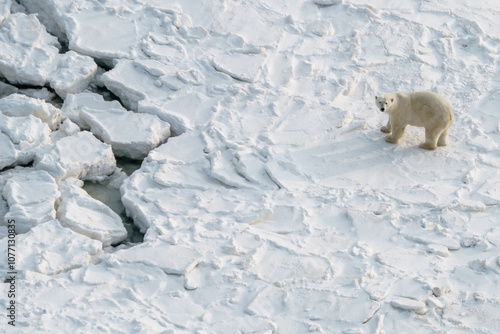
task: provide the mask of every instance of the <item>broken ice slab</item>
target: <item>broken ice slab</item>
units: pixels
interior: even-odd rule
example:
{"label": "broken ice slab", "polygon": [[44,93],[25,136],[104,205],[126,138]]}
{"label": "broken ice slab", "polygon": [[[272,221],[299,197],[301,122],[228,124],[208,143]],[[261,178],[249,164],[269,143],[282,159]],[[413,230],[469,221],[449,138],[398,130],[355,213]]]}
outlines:
{"label": "broken ice slab", "polygon": [[0,133],[0,170],[15,163],[17,158],[17,153],[12,142],[9,137],[1,132]]}
{"label": "broken ice slab", "polygon": [[80,112],[80,119],[86,126],[90,127],[90,131],[97,137],[106,143],[111,145],[116,156],[134,159],[144,159],[151,150],[164,143],[170,135],[170,124],[160,119],[154,115],[118,110],[111,110],[103,111],[85,109]]}
{"label": "broken ice slab", "polygon": [[170,243],[160,239],[155,240],[127,249],[118,251],[113,254],[118,260],[126,262],[137,262],[161,268],[166,274],[185,275],[192,271],[203,259],[203,256],[197,250],[188,247],[171,245]]}
{"label": "broken ice slab", "polygon": [[316,5],[323,6],[329,6],[338,4],[342,4],[343,2],[343,0],[313,0],[313,1]]}
{"label": "broken ice slab", "polygon": [[167,85],[163,85],[160,78],[164,76],[165,71],[172,68],[164,64],[164,68],[161,72],[155,71],[156,67],[151,68],[151,63],[156,61],[150,61],[144,60],[138,61],[120,60],[113,69],[105,73],[101,76],[101,80],[111,92],[118,96],[128,109],[138,111],[138,102],[144,99],[159,99],[163,98],[169,94],[171,90]]}
{"label": "broken ice slab", "polygon": [[266,59],[266,54],[251,54],[234,52],[232,53],[223,54],[215,56],[212,60],[212,66],[218,71],[224,73],[237,80],[250,83],[254,83],[259,79],[262,67]]}
{"label": "broken ice slab", "polygon": [[21,94],[13,94],[0,99],[0,112],[6,116],[17,117],[32,115],[38,118],[49,126],[51,130],[55,130],[61,121],[61,110],[48,103],[43,100],[26,96]]}
{"label": "broken ice slab", "polygon": [[85,190],[81,189],[83,182],[75,179],[69,179],[68,182],[63,182],[62,187],[63,189],[60,203],[57,212],[57,217],[63,226],[68,227],[76,232],[102,242],[103,246],[108,246],[116,244],[124,240],[127,236],[127,232],[122,222],[121,217],[103,203],[91,197]]}
{"label": "broken ice slab", "polygon": [[59,198],[60,194],[55,180],[50,174],[45,171],[38,171],[30,169],[24,169],[11,172],[1,176],[0,184],[6,181],[2,192],[3,198],[7,200],[8,210],[4,219],[5,222],[12,219],[16,221],[16,233],[25,233],[38,224],[54,219],[56,215],[55,206],[55,201]]}
{"label": "broken ice slab", "polygon": [[171,124],[171,128],[173,135],[179,135],[185,132],[195,129],[197,125],[206,123],[213,115],[212,107],[215,102],[211,99],[200,93],[186,91],[188,92],[180,92],[167,98],[163,98],[159,100],[146,99],[138,102],[138,112],[156,115],[161,119]]}
{"label": "broken ice slab", "polygon": [[81,92],[83,93],[72,94],[68,94],[61,109],[63,118],[67,118],[82,127],[84,127],[83,123],[80,119],[80,112],[85,109],[87,110],[98,111],[116,110],[127,111],[118,101],[105,101],[103,96],[95,93],[87,92]]}
{"label": "broken ice slab", "polygon": [[0,75],[6,78],[10,83],[19,84],[42,86],[50,82],[51,87],[64,99],[69,92],[75,93],[85,90],[93,79],[96,72],[97,66],[92,58],[70,51],[64,54],[59,53],[60,45],[56,37],[47,33],[46,29],[39,21],[36,15],[27,15],[23,13],[15,13],[6,18],[0,31]]}
{"label": "broken ice slab", "polygon": [[26,164],[30,162],[34,159],[36,151],[40,148],[50,143],[50,128],[39,119],[33,116],[11,117],[6,116],[0,112],[0,142],[2,145],[0,149],[0,169],[9,166],[19,164]]}
{"label": "broken ice slab", "polygon": [[0,31],[0,75],[6,78],[10,83],[17,84],[25,84],[43,86],[49,81],[49,77],[56,67],[56,60],[59,54],[59,43],[57,38],[47,33],[45,27],[40,23],[35,15],[28,15],[21,13],[15,13],[6,18]]}
{"label": "broken ice slab", "polygon": [[39,150],[36,154],[33,166],[37,169],[46,170],[57,179],[60,180],[70,177],[74,177],[84,180],[100,180],[113,173],[116,167],[116,161],[110,145],[103,143],[96,138],[88,131],[79,132],[72,136],[65,137],[59,140],[53,145],[46,146]]}
{"label": "broken ice slab", "polygon": [[[17,247],[16,259],[16,270],[21,271],[27,270],[37,272],[48,275],[53,275],[83,266],[88,265],[93,257],[102,251],[102,243],[75,232],[70,229],[62,227],[57,220],[52,220],[43,223],[33,228],[28,233],[17,236],[17,243],[24,247]],[[1,248],[6,250],[7,238],[5,238],[0,241]],[[0,265],[0,271],[7,271],[5,267],[7,261],[2,261]]]}
{"label": "broken ice slab", "polygon": [[139,38],[137,29],[139,28],[133,18],[125,17],[127,15],[119,15],[101,6],[88,10],[79,10],[68,14],[68,29],[65,30],[69,40],[69,48],[78,52],[92,57],[101,59],[132,58],[135,53],[134,47],[135,47]]}
{"label": "broken ice slab", "polygon": [[97,70],[97,66],[93,59],[87,56],[80,55],[73,51],[70,51],[59,55],[57,61],[57,69],[50,75],[50,85],[61,98],[65,99],[68,94],[73,93],[71,94],[82,92],[86,89],[94,78]]}
{"label": "broken ice slab", "polygon": [[423,314],[427,313],[426,305],[424,302],[420,302],[420,301],[407,298],[400,297],[396,297],[391,301],[391,305],[395,308],[407,311],[411,311],[416,313],[419,314]]}

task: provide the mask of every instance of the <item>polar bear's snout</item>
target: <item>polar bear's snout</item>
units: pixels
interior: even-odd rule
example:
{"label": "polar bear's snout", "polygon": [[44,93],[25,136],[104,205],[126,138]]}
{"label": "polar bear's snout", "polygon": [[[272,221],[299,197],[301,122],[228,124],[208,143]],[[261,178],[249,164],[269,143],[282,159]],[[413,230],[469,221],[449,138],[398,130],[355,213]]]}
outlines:
{"label": "polar bear's snout", "polygon": [[381,97],[375,96],[376,104],[380,111],[383,112],[385,111],[388,106],[388,101],[383,97]]}
{"label": "polar bear's snout", "polygon": [[385,105],[386,103],[378,101],[377,100],[377,105],[380,111],[383,112],[385,111]]}

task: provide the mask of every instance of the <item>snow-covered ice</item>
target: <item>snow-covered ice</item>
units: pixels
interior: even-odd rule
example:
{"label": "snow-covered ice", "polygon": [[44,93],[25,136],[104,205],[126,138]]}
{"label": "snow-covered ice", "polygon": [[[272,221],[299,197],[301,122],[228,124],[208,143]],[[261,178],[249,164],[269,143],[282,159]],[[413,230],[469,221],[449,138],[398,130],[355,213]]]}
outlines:
{"label": "snow-covered ice", "polygon": [[8,207],[8,211],[5,215],[4,220],[16,219],[16,231],[19,233],[24,233],[30,230],[31,228],[47,221],[55,219],[56,215],[55,204],[60,195],[55,179],[50,174],[45,171],[37,171],[21,170],[15,173],[9,178],[2,177],[2,182],[5,182],[2,192],[2,196],[6,200]]}
{"label": "snow-covered ice", "polygon": [[83,56],[73,51],[70,51],[66,53],[59,55],[57,62],[57,69],[51,74],[50,85],[60,97],[64,99],[68,94],[72,94],[82,92],[86,89],[94,78],[97,70],[97,66],[93,59],[87,56]]}
{"label": "snow-covered ice", "polygon": [[35,15],[28,15],[21,13],[14,13],[6,18],[3,23],[0,32],[0,75],[6,78],[10,83],[17,84],[26,84],[43,86],[48,82],[51,74],[55,69],[55,62],[58,55],[60,46],[57,38],[47,33],[45,27],[40,23]]}
{"label": "snow-covered ice", "polygon": [[[500,332],[500,225],[500,119],[500,35],[499,24],[500,6],[496,1],[378,0],[221,1],[137,0],[110,1],[0,0],[0,247],[6,249],[8,220],[19,221],[16,243],[20,311],[16,326],[19,331],[41,333],[63,328],[67,332],[133,333],[493,333]],[[422,128],[408,127],[399,145],[387,144],[380,129],[388,118],[375,107],[374,96],[391,92],[420,90],[440,93],[453,105],[455,117],[447,146],[430,152],[417,148],[424,135]],[[124,210],[145,237],[138,245],[127,240],[120,213]],[[5,278],[8,264],[3,254],[0,273]],[[5,310],[9,300],[0,297],[0,307]],[[13,329],[1,321],[1,332]],[[136,166],[124,173],[126,163]],[[7,297],[7,283],[0,292]],[[109,187],[98,196],[95,191]]]}
{"label": "snow-covered ice", "polygon": [[[47,275],[53,275],[91,264],[92,257],[99,254],[102,250],[102,245],[99,241],[93,240],[88,237],[74,232],[67,228],[62,227],[60,223],[56,220],[50,220],[33,228],[28,232],[18,236],[18,242],[26,247],[20,247],[17,256],[20,262],[17,266],[24,271],[29,271],[41,273]],[[6,249],[6,240],[4,237],[0,242]],[[1,265],[5,265],[4,261]]]}
{"label": "snow-covered ice", "polygon": [[90,130],[94,135],[112,146],[115,155],[121,157],[126,157],[132,159],[143,159],[151,150],[164,143],[170,135],[170,124],[161,120],[154,115],[117,110],[100,111],[86,110],[80,111],[80,119]]}
{"label": "snow-covered ice", "polygon": [[42,122],[47,124],[51,130],[56,130],[61,120],[61,111],[52,105],[40,99],[33,98],[20,94],[13,94],[0,99],[0,112],[7,116],[16,117],[32,115],[40,119]]}
{"label": "snow-covered ice", "polygon": [[50,144],[50,135],[51,131],[47,124],[43,123],[40,119],[31,115],[16,117],[9,117],[0,112],[0,140],[2,143],[0,159],[0,168],[15,165],[20,165],[27,164],[33,161],[38,150]]}
{"label": "snow-covered ice", "polygon": [[71,177],[79,178],[83,180],[99,180],[104,178],[113,173],[116,167],[116,161],[111,146],[100,141],[88,131],[83,131],[70,136],[64,137],[53,144],[42,147],[36,154],[33,164],[36,169],[45,170],[59,180]]}
{"label": "snow-covered ice", "polygon": [[127,237],[127,232],[122,222],[121,217],[103,203],[91,197],[85,190],[81,189],[83,182],[75,179],[67,179],[64,183],[60,201],[58,206],[57,217],[63,227],[68,227],[76,232],[97,240],[101,241],[104,246],[109,246],[113,244],[117,244],[122,241]]}

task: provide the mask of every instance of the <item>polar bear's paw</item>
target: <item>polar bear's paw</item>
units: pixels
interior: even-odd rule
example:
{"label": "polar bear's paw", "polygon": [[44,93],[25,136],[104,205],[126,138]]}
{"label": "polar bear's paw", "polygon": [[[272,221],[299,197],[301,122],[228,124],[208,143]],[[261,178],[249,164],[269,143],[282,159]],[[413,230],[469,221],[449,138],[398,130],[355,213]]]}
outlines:
{"label": "polar bear's paw", "polygon": [[434,150],[438,147],[435,145],[433,145],[426,142],[423,143],[418,146],[423,149],[430,150]]}
{"label": "polar bear's paw", "polygon": [[386,142],[394,144],[397,144],[398,140],[396,139],[391,135],[392,136],[386,136],[385,139]]}
{"label": "polar bear's paw", "polygon": [[389,127],[385,126],[383,126],[380,130],[382,131],[380,132],[387,133],[391,133],[391,129]]}

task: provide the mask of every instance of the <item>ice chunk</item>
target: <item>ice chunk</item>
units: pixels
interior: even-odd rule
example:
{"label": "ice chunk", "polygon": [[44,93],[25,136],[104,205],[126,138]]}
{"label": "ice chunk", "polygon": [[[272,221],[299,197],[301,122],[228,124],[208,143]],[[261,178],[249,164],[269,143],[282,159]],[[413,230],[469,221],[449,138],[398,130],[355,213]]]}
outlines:
{"label": "ice chunk", "polygon": [[422,302],[415,300],[407,298],[397,297],[398,298],[394,298],[391,302],[391,305],[395,308],[396,308],[408,311],[412,311],[418,314],[424,314],[427,312],[426,305],[424,302]]}
{"label": "ice chunk", "polygon": [[250,54],[233,52],[226,54],[219,55],[213,58],[212,63],[213,67],[218,71],[224,73],[237,80],[252,83],[256,82],[259,78],[262,66],[266,58],[265,54]]}
{"label": "ice chunk", "polygon": [[[69,38],[69,48],[78,52],[96,58],[110,59],[119,58],[131,58],[138,38],[134,20],[120,15],[113,14],[113,12],[104,8],[95,9],[93,10],[83,10],[69,14],[71,24],[71,28],[66,31]],[[105,35],[101,31],[106,31]]]}
{"label": "ice chunk", "polygon": [[17,158],[17,153],[12,142],[8,136],[1,132],[0,133],[0,170],[15,163],[15,162]]}
{"label": "ice chunk", "polygon": [[170,134],[170,124],[161,120],[154,115],[117,110],[100,111],[84,109],[80,114],[80,119],[85,125],[90,127],[90,131],[98,138],[111,145],[116,156],[125,157],[133,159],[143,159],[150,151],[166,141]]}
{"label": "ice chunk", "polygon": [[61,196],[54,178],[45,171],[30,171],[15,174],[7,180],[3,189],[2,194],[8,203],[9,210],[4,219],[6,221],[12,219],[16,220],[16,233],[25,233],[31,228],[39,224],[56,218],[55,203],[56,200]]}
{"label": "ice chunk", "polygon": [[118,110],[127,111],[121,105],[118,101],[105,101],[101,95],[89,92],[82,92],[84,93],[72,94],[68,94],[61,109],[64,118],[69,118],[73,122],[83,127],[83,124],[80,119],[80,113],[85,107],[88,110],[104,111],[111,110]]}
{"label": "ice chunk", "polygon": [[[19,271],[24,270],[34,271],[49,275],[53,275],[89,264],[92,257],[98,254],[102,248],[101,242],[89,238],[61,226],[57,220],[51,220],[35,227],[25,234],[19,235],[16,244],[23,246],[16,248],[16,269]],[[0,241],[3,249],[6,249],[6,237]],[[7,263],[6,261],[2,261],[2,265]]]}
{"label": "ice chunk", "polygon": [[[26,164],[30,162],[34,159],[36,151],[41,147],[50,143],[50,130],[47,124],[42,123],[39,119],[30,115],[21,117],[9,117],[0,113],[0,132],[3,133],[2,140],[5,144],[0,151],[3,152],[0,158],[3,162],[0,166],[0,169],[13,164]],[[16,149],[16,154],[13,155],[12,148]],[[6,137],[10,139],[11,144],[8,144]]]}
{"label": "ice chunk", "polygon": [[54,71],[59,51],[57,38],[48,34],[35,15],[26,15],[22,13],[16,13],[5,19],[0,32],[0,74],[10,82],[16,84],[28,84],[42,86],[48,82],[50,74]]}
{"label": "ice chunk", "polygon": [[173,134],[178,135],[190,130],[194,130],[196,125],[205,123],[213,114],[213,110],[211,108],[214,103],[203,94],[189,92],[176,94],[166,99],[156,100],[146,99],[138,102],[138,111],[142,113],[147,113],[156,115],[161,119],[169,123]]}
{"label": "ice chunk", "polygon": [[342,4],[343,2],[343,0],[313,0],[314,3],[320,6],[329,6],[338,4]]}
{"label": "ice chunk", "polygon": [[57,217],[63,226],[71,228],[75,232],[85,235],[93,239],[101,241],[104,246],[116,244],[124,240],[127,236],[127,232],[120,217],[116,213],[103,203],[93,198],[77,184],[65,181],[62,186],[64,188],[61,198],[62,198],[57,211]]}
{"label": "ice chunk", "polygon": [[449,250],[446,246],[433,244],[429,244],[427,247],[427,252],[436,254],[443,257],[448,257],[450,254]]}
{"label": "ice chunk", "polygon": [[49,126],[51,130],[55,130],[61,121],[61,111],[52,105],[40,99],[32,98],[25,95],[17,94],[13,94],[0,99],[0,112],[6,115],[15,117],[32,115],[38,118]]}
{"label": "ice chunk", "polygon": [[97,66],[93,59],[87,56],[80,55],[73,51],[70,51],[66,53],[58,56],[58,68],[51,74],[50,81],[50,85],[61,98],[65,99],[68,93],[72,94],[84,91],[93,79],[97,70]]}
{"label": "ice chunk", "polygon": [[128,249],[118,251],[113,255],[118,259],[125,262],[138,262],[161,268],[166,274],[185,275],[192,271],[203,259],[203,256],[197,251],[191,248],[180,246],[174,246],[169,243],[162,240],[155,240],[155,241],[142,244]]}
{"label": "ice chunk", "polygon": [[[151,61],[144,60],[138,61],[120,60],[116,66],[111,70],[105,73],[101,77],[101,81],[105,84],[107,88],[120,98],[128,109],[138,111],[138,102],[148,97],[150,99],[161,99],[170,94],[172,90],[166,85],[161,84],[161,80],[158,82],[160,73],[151,68]],[[164,68],[162,73],[170,72],[174,72],[174,69],[170,68],[166,65],[163,65]]]}
{"label": "ice chunk", "polygon": [[331,22],[327,21],[319,20],[312,22],[309,27],[309,29],[311,33],[320,37],[326,37],[330,36],[334,34],[334,28]]}
{"label": "ice chunk", "polygon": [[59,54],[59,43],[56,37],[48,34],[44,26],[40,24],[36,15],[27,15],[23,13],[16,13],[5,19],[0,34],[0,74],[10,82],[16,84],[25,84],[43,86],[49,82],[59,95],[64,99],[68,92],[76,92],[84,90],[93,78],[98,67],[91,57],[79,55],[72,51],[65,54]]}
{"label": "ice chunk", "polygon": [[83,131],[72,136],[64,137],[52,145],[45,147],[37,152],[34,163],[34,168],[39,169],[46,170],[57,179],[64,179],[70,177],[79,178],[83,180],[99,180],[113,173],[116,167],[116,161],[110,145],[103,143],[97,139],[89,132]]}

